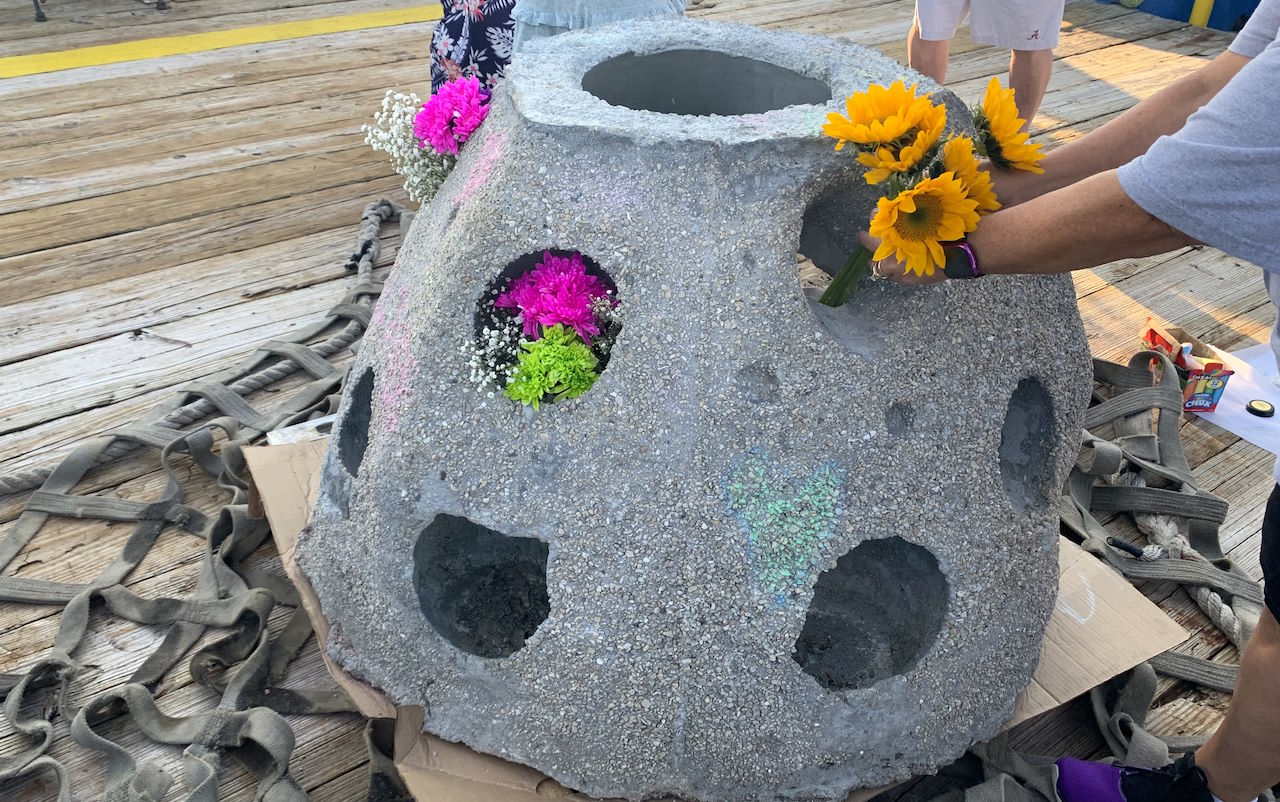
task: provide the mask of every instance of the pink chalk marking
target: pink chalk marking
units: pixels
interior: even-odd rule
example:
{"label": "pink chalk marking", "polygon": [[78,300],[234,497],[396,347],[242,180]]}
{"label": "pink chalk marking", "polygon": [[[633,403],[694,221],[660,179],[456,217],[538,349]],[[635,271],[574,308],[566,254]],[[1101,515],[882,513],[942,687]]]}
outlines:
{"label": "pink chalk marking", "polygon": [[506,130],[488,131],[481,144],[481,152],[477,160],[473,165],[465,183],[454,198],[454,207],[459,207],[466,202],[487,183],[497,162],[505,153],[509,135]]}
{"label": "pink chalk marking", "polygon": [[379,338],[388,344],[381,370],[376,372],[378,401],[377,414],[381,421],[380,428],[392,434],[398,433],[402,413],[411,402],[415,393],[411,380],[418,367],[418,360],[412,350],[413,331],[406,319],[408,288],[400,287],[394,299],[384,297],[379,302],[373,316],[374,323],[379,329]]}

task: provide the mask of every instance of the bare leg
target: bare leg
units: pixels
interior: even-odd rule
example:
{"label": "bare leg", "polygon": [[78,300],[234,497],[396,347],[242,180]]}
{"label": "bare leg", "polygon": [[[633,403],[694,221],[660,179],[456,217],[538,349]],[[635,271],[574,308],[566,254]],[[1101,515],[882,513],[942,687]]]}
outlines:
{"label": "bare leg", "polygon": [[908,38],[908,61],[911,68],[931,78],[941,85],[945,82],[948,59],[949,45],[948,40],[938,40],[934,41],[922,39],[918,20],[914,20]]}
{"label": "bare leg", "polygon": [[1052,70],[1053,58],[1052,50],[1012,51],[1010,63],[1010,85],[1015,91],[1015,101],[1020,117],[1027,121],[1024,130],[1029,127],[1043,99]]}
{"label": "bare leg", "polygon": [[1224,721],[1206,745],[1196,753],[1196,764],[1205,771],[1211,791],[1224,802],[1252,802],[1257,796],[1280,780],[1280,625],[1269,611],[1264,610],[1256,630],[1242,656],[1239,678],[1232,701]]}

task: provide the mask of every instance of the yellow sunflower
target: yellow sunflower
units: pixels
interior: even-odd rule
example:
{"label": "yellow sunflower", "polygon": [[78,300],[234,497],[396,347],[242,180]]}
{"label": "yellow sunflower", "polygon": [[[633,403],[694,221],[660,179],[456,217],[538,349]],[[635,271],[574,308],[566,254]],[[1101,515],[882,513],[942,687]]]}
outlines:
{"label": "yellow sunflower", "polygon": [[1044,173],[1039,163],[1043,157],[1040,144],[1029,143],[1029,134],[1021,130],[1025,121],[1017,116],[1013,89],[1002,89],[997,78],[992,78],[987,87],[980,112],[975,116],[981,148],[986,156],[998,166],[1029,171],[1035,173]]}
{"label": "yellow sunflower", "polygon": [[947,172],[935,178],[924,179],[913,188],[905,190],[893,199],[881,198],[869,228],[870,234],[881,241],[872,258],[878,261],[891,255],[905,264],[908,270],[919,275],[932,275],[935,268],[943,266],[945,259],[941,243],[957,240],[976,228],[978,223],[977,202],[967,197],[963,183],[953,173]]}
{"label": "yellow sunflower", "polygon": [[861,152],[856,160],[872,169],[867,176],[868,183],[877,183],[893,172],[901,172],[913,168],[937,141],[945,124],[945,107],[933,104],[928,95],[917,97],[915,84],[907,88],[901,80],[887,88],[874,84],[865,92],[849,96],[846,105],[848,117],[837,113],[829,114],[823,128],[824,133],[838,140],[836,150],[842,149],[847,142],[852,142]]}
{"label": "yellow sunflower", "polygon": [[998,200],[989,174],[985,171],[980,169],[974,151],[973,142],[969,137],[955,136],[945,143],[943,149],[943,169],[952,173],[963,183],[968,198],[977,202],[977,212],[981,215],[997,210],[1001,205]]}

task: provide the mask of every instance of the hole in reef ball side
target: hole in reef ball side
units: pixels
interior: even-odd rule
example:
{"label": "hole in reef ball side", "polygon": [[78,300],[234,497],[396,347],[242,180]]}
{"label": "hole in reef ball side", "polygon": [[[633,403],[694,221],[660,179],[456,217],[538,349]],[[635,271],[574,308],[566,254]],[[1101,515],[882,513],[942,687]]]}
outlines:
{"label": "hole in reef ball side", "polygon": [[348,407],[343,417],[338,436],[339,454],[344,467],[351,476],[357,476],[361,464],[368,444],[368,430],[371,419],[371,409],[374,375],[372,370],[366,369],[360,376],[353,388]]}
{"label": "hole in reef ball side", "polygon": [[449,642],[462,651],[485,658],[507,657],[520,650],[550,613],[546,576],[548,547],[541,539],[507,536],[462,517],[440,513],[423,531],[414,547],[415,585],[420,604],[427,621]]}
{"label": "hole in reef ball side", "polygon": [[878,681],[910,671],[936,641],[946,614],[949,596],[948,583],[931,551],[897,537],[867,541],[840,557],[835,567],[819,576],[801,634],[796,642],[793,659],[825,689],[844,690],[869,687]]}
{"label": "hole in reef ball side", "polygon": [[1052,490],[1053,468],[1052,460],[1054,411],[1051,397],[1037,378],[1029,377],[1020,381],[1010,399],[1003,424],[999,449],[999,463],[1004,489],[1013,507],[1020,512],[1033,508]]}

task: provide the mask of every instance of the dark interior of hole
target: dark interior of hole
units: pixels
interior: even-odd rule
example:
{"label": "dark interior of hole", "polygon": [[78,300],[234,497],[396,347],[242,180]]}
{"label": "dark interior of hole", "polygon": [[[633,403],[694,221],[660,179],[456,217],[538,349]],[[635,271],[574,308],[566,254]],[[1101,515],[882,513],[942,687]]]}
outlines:
{"label": "dark interior of hole", "polygon": [[1031,377],[1020,381],[1010,399],[1002,428],[999,452],[999,462],[1003,486],[1012,506],[1020,511],[1043,505],[1056,488],[1051,487],[1053,476],[1052,452],[1054,425],[1054,411],[1052,399],[1038,379]]}
{"label": "dark interior of hole", "polygon": [[613,105],[638,110],[693,116],[754,114],[801,104],[825,104],[832,99],[831,89],[824,82],[764,61],[707,50],[679,49],[644,55],[626,53],[597,65],[585,74],[581,84],[585,91]]}
{"label": "dark interior of hole", "polygon": [[550,610],[546,579],[548,544],[534,538],[510,537],[459,516],[442,514],[433,519],[420,536],[414,548],[415,586],[424,616],[440,634],[461,651],[487,658],[506,657],[518,651],[546,618]]}
{"label": "dark interior of hole", "polygon": [[824,271],[833,276],[840,272],[858,242],[857,237],[859,230],[865,227],[873,208],[858,200],[867,196],[862,178],[851,173],[836,182],[807,207],[803,216],[798,252]]}
{"label": "dark interior of hole", "polygon": [[821,574],[792,658],[825,689],[838,690],[865,688],[881,680],[910,671],[937,640],[948,606],[948,584],[934,556],[926,549],[896,537],[865,542],[841,557],[834,568]]}
{"label": "dark interior of hole", "polygon": [[343,418],[338,436],[339,454],[346,471],[353,476],[357,475],[368,444],[368,433],[371,417],[371,404],[374,379],[373,370],[365,369],[352,388],[350,402]]}

